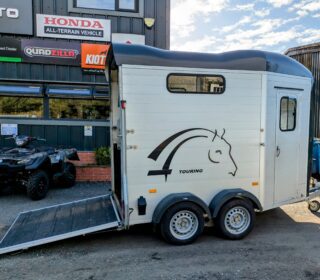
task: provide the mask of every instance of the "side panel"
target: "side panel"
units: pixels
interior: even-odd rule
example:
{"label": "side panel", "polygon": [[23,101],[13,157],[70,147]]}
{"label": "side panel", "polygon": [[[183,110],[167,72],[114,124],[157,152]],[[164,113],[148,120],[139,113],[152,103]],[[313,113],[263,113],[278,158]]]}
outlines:
{"label": "side panel", "polygon": [[[157,67],[153,68],[134,66],[122,66],[122,87],[123,99],[127,100],[126,117],[126,129],[134,133],[127,133],[127,170],[129,207],[133,209],[130,218],[130,224],[150,222],[155,208],[162,198],[171,193],[189,192],[199,197],[208,204],[216,193],[225,189],[241,188],[252,193],[259,199],[260,195],[259,176],[261,88],[261,73],[253,73],[240,71],[185,69],[175,69]],[[226,91],[222,94],[175,94],[169,93],[166,87],[166,78],[169,73],[194,73],[223,75],[226,80]],[[137,199],[143,195],[147,201],[147,214],[143,216],[137,216]],[[167,170],[168,174],[164,175],[162,170]],[[149,193],[156,190],[156,193]]]}

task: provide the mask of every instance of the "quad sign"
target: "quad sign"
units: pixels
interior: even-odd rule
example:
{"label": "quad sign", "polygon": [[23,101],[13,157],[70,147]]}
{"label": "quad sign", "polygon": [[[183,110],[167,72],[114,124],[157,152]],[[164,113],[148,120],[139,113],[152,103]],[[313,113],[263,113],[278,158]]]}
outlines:
{"label": "quad sign", "polygon": [[50,64],[69,65],[80,66],[80,44],[75,42],[49,41],[37,39],[21,39],[21,45],[23,62],[36,63]]}
{"label": "quad sign", "polygon": [[72,39],[85,40],[102,41],[109,42],[111,39],[111,25],[110,20],[90,18],[73,17],[39,14],[37,14],[37,36],[42,37],[48,37],[59,38]]}

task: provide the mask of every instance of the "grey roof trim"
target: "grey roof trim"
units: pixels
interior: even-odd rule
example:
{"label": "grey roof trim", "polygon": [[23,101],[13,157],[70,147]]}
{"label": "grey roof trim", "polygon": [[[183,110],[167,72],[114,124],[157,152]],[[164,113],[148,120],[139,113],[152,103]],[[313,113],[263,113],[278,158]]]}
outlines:
{"label": "grey roof trim", "polygon": [[311,72],[304,66],[295,60],[282,54],[253,50],[244,50],[228,52],[219,54],[170,51],[142,45],[120,44],[113,44],[111,51],[113,54],[115,60],[114,62],[117,66],[126,64],[131,65],[165,66],[170,67],[202,68],[209,69],[247,70],[250,71],[265,71],[303,77],[312,78]]}

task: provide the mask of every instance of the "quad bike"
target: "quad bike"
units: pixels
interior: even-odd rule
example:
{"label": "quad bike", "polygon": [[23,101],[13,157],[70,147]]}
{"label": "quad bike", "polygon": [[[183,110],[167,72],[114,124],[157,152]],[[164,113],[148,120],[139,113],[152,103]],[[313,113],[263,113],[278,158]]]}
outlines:
{"label": "quad bike", "polygon": [[33,200],[38,200],[42,199],[46,196],[50,186],[70,187],[75,184],[76,174],[75,166],[67,160],[79,160],[78,154],[76,149],[58,149],[43,146],[37,147],[33,145],[34,142],[45,141],[45,139],[34,137],[19,135],[21,136],[13,136],[6,139],[14,139],[16,146],[15,148],[5,148],[0,150],[0,193],[5,194],[11,193],[15,187],[25,189],[28,196]]}

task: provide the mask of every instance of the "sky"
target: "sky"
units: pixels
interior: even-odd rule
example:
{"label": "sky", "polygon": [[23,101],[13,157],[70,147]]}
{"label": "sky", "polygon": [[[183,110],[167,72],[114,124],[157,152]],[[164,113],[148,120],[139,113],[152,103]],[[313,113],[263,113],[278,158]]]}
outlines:
{"label": "sky", "polygon": [[237,0],[171,0],[171,50],[203,52],[212,52],[216,53],[240,49],[254,49],[278,52],[282,53],[289,48],[312,43],[320,42],[320,0],[257,0],[253,1]]}

